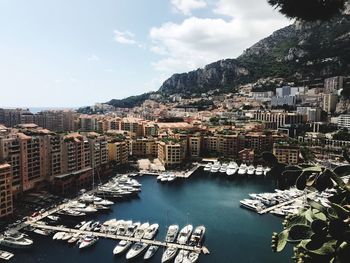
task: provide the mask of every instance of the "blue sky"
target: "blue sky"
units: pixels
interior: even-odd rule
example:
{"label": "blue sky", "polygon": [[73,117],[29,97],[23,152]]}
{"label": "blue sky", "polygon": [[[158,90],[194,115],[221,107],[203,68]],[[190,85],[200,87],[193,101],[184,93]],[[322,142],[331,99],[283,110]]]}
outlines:
{"label": "blue sky", "polygon": [[174,73],[189,71],[220,59],[236,57],[245,49],[260,39],[267,36],[275,30],[292,23],[261,0],[82,0],[0,0],[0,107],[32,107],[49,106],[63,107],[91,105],[97,102],[104,102],[114,98],[122,98],[153,90],[157,90],[163,81]]}

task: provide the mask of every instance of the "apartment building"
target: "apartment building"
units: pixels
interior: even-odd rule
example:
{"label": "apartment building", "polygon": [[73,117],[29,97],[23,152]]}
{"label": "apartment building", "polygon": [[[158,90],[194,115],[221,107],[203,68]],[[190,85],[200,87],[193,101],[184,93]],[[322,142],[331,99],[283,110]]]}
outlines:
{"label": "apartment building", "polygon": [[12,186],[11,165],[7,164],[0,164],[0,218],[2,218],[11,215],[13,211],[13,207]]}
{"label": "apartment building", "polygon": [[157,157],[157,143],[155,138],[150,137],[148,138],[138,138],[133,140],[132,143],[132,155],[136,157],[143,157],[152,158]]}
{"label": "apartment building", "polygon": [[336,106],[338,101],[338,96],[335,94],[332,93],[328,94],[324,94],[323,97],[323,102],[322,106],[323,110],[327,112],[328,113],[332,113],[336,110]]}
{"label": "apartment building", "polygon": [[273,146],[273,153],[277,158],[279,162],[288,164],[292,165],[300,163],[299,162],[300,147],[298,146],[291,146],[288,144],[281,144],[275,143]]}
{"label": "apartment building", "polygon": [[338,117],[338,126],[344,128],[346,128],[350,130],[350,114],[343,114]]}
{"label": "apartment building", "polygon": [[91,166],[91,167],[98,168],[102,168],[106,166],[108,162],[108,144],[106,136],[102,136],[97,133],[89,133],[87,136],[88,141],[90,146]]}
{"label": "apartment building", "polygon": [[275,129],[288,125],[299,124],[305,123],[307,118],[307,116],[305,115],[292,112],[276,111],[257,111],[255,112],[254,113],[254,119],[257,120],[269,122],[273,123]]}
{"label": "apartment building", "polygon": [[200,135],[193,135],[188,138],[188,152],[190,157],[200,157],[202,148],[202,139]]}
{"label": "apartment building", "polygon": [[109,142],[108,144],[109,160],[114,162],[117,165],[122,165],[127,163],[128,162],[129,150],[129,145],[127,141],[119,141],[115,142]]}
{"label": "apartment building", "polygon": [[170,166],[177,165],[181,164],[184,160],[186,156],[185,154],[186,152],[186,142],[177,142],[164,140],[158,142],[158,158],[163,165],[166,166]]}

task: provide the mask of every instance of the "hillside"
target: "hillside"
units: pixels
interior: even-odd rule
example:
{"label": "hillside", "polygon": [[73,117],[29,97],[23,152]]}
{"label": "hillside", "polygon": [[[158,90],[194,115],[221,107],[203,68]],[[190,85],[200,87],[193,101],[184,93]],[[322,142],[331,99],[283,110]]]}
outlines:
{"label": "hillside", "polygon": [[[210,64],[204,67],[187,73],[175,74],[165,81],[158,92],[167,96],[173,94],[185,94],[190,95],[196,93],[200,93],[215,89],[219,89],[223,91],[231,91],[238,85],[256,81],[260,78],[269,77],[276,77],[283,78],[289,81],[299,82],[336,75],[350,75],[350,17],[349,12],[341,14],[328,21],[320,22],[296,22],[291,25],[276,31],[271,35],[255,44],[251,47],[244,51],[242,55],[235,59],[227,59],[218,61]],[[142,97],[135,96],[121,100],[112,100],[109,103],[115,106],[126,105],[139,105],[142,101],[148,97],[143,94]],[[138,102],[133,104],[132,101]]]}

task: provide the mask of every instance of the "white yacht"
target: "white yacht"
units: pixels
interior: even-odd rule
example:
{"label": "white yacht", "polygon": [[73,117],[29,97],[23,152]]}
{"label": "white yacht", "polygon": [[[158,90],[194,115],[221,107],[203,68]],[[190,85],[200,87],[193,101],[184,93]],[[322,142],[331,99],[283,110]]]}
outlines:
{"label": "white yacht", "polygon": [[212,167],[212,163],[207,163],[204,168],[204,171],[210,171]]}
{"label": "white yacht", "polygon": [[70,244],[76,243],[80,238],[80,234],[78,233],[77,233],[73,234],[73,235],[67,242]]}
{"label": "white yacht", "polygon": [[171,174],[168,176],[168,180],[166,181],[170,182],[174,181],[176,178],[177,177],[173,174]]}
{"label": "white yacht", "polygon": [[174,242],[176,238],[179,231],[179,226],[177,225],[170,225],[168,228],[165,240],[168,243]]}
{"label": "white yacht", "polygon": [[188,262],[193,263],[197,262],[200,254],[197,252],[192,251],[192,252],[189,253],[187,258],[188,260],[187,259],[186,263]]}
{"label": "white yacht", "polygon": [[169,177],[169,174],[163,174],[162,178],[159,180],[162,182],[167,182]]}
{"label": "white yacht", "polygon": [[250,175],[254,175],[255,171],[255,167],[253,165],[249,165],[247,169],[247,174]]}
{"label": "white yacht", "polygon": [[196,227],[192,234],[190,238],[189,245],[192,246],[200,246],[202,244],[204,237],[206,229],[204,225]]}
{"label": "white yacht", "polygon": [[264,175],[266,176],[269,171],[271,171],[271,168],[267,167],[264,169]]}
{"label": "white yacht", "polygon": [[158,250],[159,248],[159,246],[153,245],[151,245],[146,252],[144,256],[144,260],[148,260],[153,257]]}
{"label": "white yacht", "polygon": [[169,262],[176,256],[178,249],[174,247],[168,247],[164,252],[162,256],[161,262],[163,263],[168,262]]}
{"label": "white yacht", "polygon": [[242,163],[239,167],[238,172],[239,175],[245,175],[247,172],[247,165]]}
{"label": "white yacht", "polygon": [[58,232],[54,234],[52,239],[55,240],[61,240],[63,236],[65,233],[66,232]]}
{"label": "white yacht", "polygon": [[5,232],[4,234],[0,236],[0,245],[11,248],[28,248],[32,246],[33,242],[28,236],[22,233],[18,232]]}
{"label": "white yacht", "polygon": [[263,175],[264,171],[263,167],[261,166],[263,165],[258,165],[255,171],[255,173],[258,177],[259,176]]}
{"label": "white yacht", "polygon": [[71,233],[66,233],[68,232],[64,233],[64,235],[63,235],[61,240],[67,241],[72,238],[73,234]]}
{"label": "white yacht", "polygon": [[9,252],[0,250],[0,259],[3,259],[8,261],[9,260],[13,257],[14,257],[14,254]]}
{"label": "white yacht", "polygon": [[235,174],[237,172],[238,168],[238,166],[236,162],[232,161],[233,162],[230,162],[227,168],[226,173],[226,174],[230,176]]}
{"label": "white yacht", "polygon": [[221,166],[220,162],[215,162],[212,166],[210,172],[215,173],[219,171],[221,167]]}
{"label": "white yacht", "polygon": [[221,173],[226,173],[228,166],[228,164],[227,163],[223,163],[219,171]]}
{"label": "white yacht", "polygon": [[59,219],[59,217],[57,216],[51,215],[49,215],[46,217],[52,221],[58,221]]}
{"label": "white yacht", "polygon": [[159,181],[163,178],[163,174],[159,174],[161,175],[157,176],[157,180]]}
{"label": "white yacht", "polygon": [[85,248],[90,247],[95,244],[98,240],[98,237],[96,237],[92,235],[88,235],[84,236],[80,243],[79,248],[81,249]]}
{"label": "white yacht", "polygon": [[265,208],[265,207],[259,200],[245,199],[243,200],[241,200],[240,203],[243,207],[247,208],[256,212],[259,212],[261,210]]}
{"label": "white yacht", "polygon": [[153,224],[149,226],[145,231],[143,238],[146,239],[153,239],[155,236],[158,230],[159,226],[159,224]]}
{"label": "white yacht", "polygon": [[144,223],[137,228],[135,232],[134,237],[140,239],[144,236],[146,229],[150,226],[148,222]]}
{"label": "white yacht", "polygon": [[177,243],[181,244],[182,245],[186,244],[188,241],[191,235],[193,228],[193,226],[191,225],[186,225],[185,227],[180,230],[182,231],[180,231],[177,239]]}
{"label": "white yacht", "polygon": [[181,263],[186,262],[187,257],[189,253],[189,251],[182,249],[181,249],[175,258],[174,263]]}
{"label": "white yacht", "polygon": [[125,240],[121,240],[115,248],[114,247],[113,254],[117,255],[115,254],[120,254],[127,250],[132,244],[132,242],[130,241]]}

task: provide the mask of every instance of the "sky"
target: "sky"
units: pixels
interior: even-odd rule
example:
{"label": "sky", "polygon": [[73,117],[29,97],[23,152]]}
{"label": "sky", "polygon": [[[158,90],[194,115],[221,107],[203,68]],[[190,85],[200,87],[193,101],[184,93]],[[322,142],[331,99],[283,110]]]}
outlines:
{"label": "sky", "polygon": [[221,59],[238,57],[246,48],[275,31],[291,23],[263,0],[73,0],[0,0],[0,107],[75,107],[84,106],[156,90],[161,86],[162,82],[175,73],[187,72]]}

